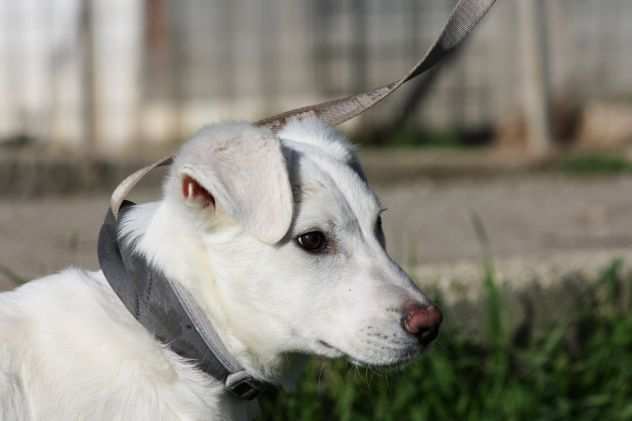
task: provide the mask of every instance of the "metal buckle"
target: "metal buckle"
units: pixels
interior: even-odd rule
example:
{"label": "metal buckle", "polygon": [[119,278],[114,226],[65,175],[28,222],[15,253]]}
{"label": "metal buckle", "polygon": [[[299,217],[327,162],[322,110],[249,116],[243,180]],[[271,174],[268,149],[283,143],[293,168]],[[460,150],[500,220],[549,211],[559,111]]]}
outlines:
{"label": "metal buckle", "polygon": [[242,370],[228,375],[225,381],[225,388],[235,396],[240,399],[245,400],[251,400],[257,397],[260,391],[259,382],[252,377],[245,371]]}

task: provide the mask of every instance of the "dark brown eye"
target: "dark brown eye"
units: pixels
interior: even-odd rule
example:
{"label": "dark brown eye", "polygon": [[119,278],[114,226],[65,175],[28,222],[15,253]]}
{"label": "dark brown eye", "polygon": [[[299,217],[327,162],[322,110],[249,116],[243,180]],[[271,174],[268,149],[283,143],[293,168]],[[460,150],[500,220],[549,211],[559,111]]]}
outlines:
{"label": "dark brown eye", "polygon": [[375,230],[375,234],[379,242],[382,246],[384,248],[386,247],[385,238],[383,230],[382,220],[381,216],[378,216],[376,223]]}
{"label": "dark brown eye", "polygon": [[299,236],[296,239],[297,244],[303,249],[311,253],[316,253],[321,252],[325,249],[327,245],[327,241],[326,237],[323,232],[319,231],[313,231],[306,233]]}

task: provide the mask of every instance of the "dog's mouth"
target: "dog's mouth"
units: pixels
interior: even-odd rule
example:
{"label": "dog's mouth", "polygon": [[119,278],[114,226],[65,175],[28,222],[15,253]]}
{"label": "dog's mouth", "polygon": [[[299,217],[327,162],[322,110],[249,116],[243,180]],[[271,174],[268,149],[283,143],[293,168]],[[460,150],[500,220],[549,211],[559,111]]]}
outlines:
{"label": "dog's mouth", "polygon": [[342,357],[346,359],[354,366],[375,368],[387,370],[395,369],[399,369],[406,365],[415,359],[424,349],[423,347],[414,347],[416,349],[403,352],[394,359],[385,361],[368,361],[363,358],[355,356],[338,348],[323,340],[318,340],[318,344],[331,352],[326,354],[333,354],[337,357]]}
{"label": "dog's mouth", "polygon": [[328,357],[331,353],[334,357],[339,356],[346,357],[349,355],[325,341],[321,340],[317,340],[317,344],[321,347],[325,349],[326,351],[330,351],[325,353]]}

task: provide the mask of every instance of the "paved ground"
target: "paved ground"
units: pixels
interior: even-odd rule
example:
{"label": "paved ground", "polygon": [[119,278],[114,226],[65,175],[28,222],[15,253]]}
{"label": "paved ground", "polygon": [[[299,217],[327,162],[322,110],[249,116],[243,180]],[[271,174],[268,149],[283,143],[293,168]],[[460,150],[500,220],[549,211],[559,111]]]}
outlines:
{"label": "paved ground", "polygon": [[382,192],[383,203],[389,208],[385,220],[393,252],[401,258],[412,258],[416,262],[450,261],[481,256],[481,245],[472,220],[477,216],[487,233],[493,255],[498,257],[521,256],[546,256],[556,252],[597,249],[602,250],[632,247],[632,177],[583,178],[548,175],[484,179],[476,181],[426,182],[391,187]]}
{"label": "paved ground", "polygon": [[[385,206],[389,209],[385,215],[388,245],[394,255],[406,266],[419,265],[447,270],[463,261],[480,259],[481,241],[474,228],[472,215],[477,215],[485,229],[494,255],[500,258],[518,258],[536,262],[554,255],[582,255],[581,262],[587,265],[593,252],[602,260],[611,252],[613,256],[632,249],[632,177],[576,178],[548,175],[533,175],[524,177],[486,178],[474,180],[424,181],[378,188]],[[98,229],[107,205],[107,195],[100,194],[60,198],[52,197],[37,199],[0,198],[0,289],[7,287],[14,275],[30,279],[73,265],[96,268],[95,246]],[[151,192],[144,192],[143,197],[151,197]]]}

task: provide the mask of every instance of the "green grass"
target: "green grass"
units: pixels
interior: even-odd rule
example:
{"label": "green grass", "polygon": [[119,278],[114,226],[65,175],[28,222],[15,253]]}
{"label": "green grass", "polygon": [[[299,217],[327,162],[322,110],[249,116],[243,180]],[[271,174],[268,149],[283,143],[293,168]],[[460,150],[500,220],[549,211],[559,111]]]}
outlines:
{"label": "green grass", "polygon": [[16,273],[10,268],[1,264],[0,265],[0,278],[5,278],[12,282],[16,285],[19,285],[24,283],[28,280],[26,278]]}
{"label": "green grass", "polygon": [[561,171],[574,174],[602,174],[625,173],[632,173],[632,163],[623,156],[618,154],[610,153],[591,153],[571,156],[561,160],[559,166]]}
{"label": "green grass", "polygon": [[459,137],[459,133],[455,130],[427,130],[422,132],[410,130],[403,130],[396,133],[390,141],[388,146],[399,147],[416,147],[460,149],[466,147],[462,143]]}
{"label": "green grass", "polygon": [[294,393],[281,392],[263,399],[263,420],[341,420],[345,421],[384,420],[632,420],[632,279],[626,279],[622,273],[622,262],[615,261],[577,297],[577,312],[565,322],[551,322],[547,328],[534,332],[523,323],[516,329],[511,329],[507,321],[510,309],[504,304],[491,264],[486,266],[483,283],[485,298],[481,306],[485,328],[483,337],[474,337],[453,324],[445,329],[431,350],[416,362],[396,372],[386,375],[352,367],[341,361],[328,362],[314,361],[309,365],[303,380]]}
{"label": "green grass", "polygon": [[[379,143],[378,146],[385,147],[393,147],[398,148],[403,147],[407,148],[411,147],[451,149],[463,149],[468,147],[463,144],[460,133],[456,130],[452,129],[430,130],[430,129],[423,130],[415,129],[403,129],[394,133],[383,143]],[[364,133],[356,136],[352,139],[354,143],[367,146],[375,146],[376,139],[372,137],[375,133]],[[384,141],[384,139],[379,140]]]}

